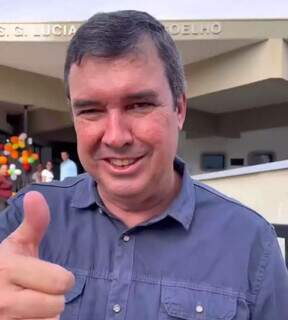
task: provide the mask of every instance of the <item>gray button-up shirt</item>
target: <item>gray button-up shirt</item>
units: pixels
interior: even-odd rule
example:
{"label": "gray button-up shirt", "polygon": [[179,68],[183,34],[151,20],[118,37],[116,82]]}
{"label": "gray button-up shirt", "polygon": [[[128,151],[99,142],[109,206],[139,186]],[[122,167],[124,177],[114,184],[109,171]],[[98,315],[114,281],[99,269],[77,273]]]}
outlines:
{"label": "gray button-up shirt", "polygon": [[76,277],[76,286],[66,295],[66,308],[60,320],[163,320],[176,319],[205,320],[288,320],[288,276],[273,228],[259,215],[235,201],[191,179],[185,169],[184,164],[177,160],[174,168],[183,176],[181,192],[167,210],[160,216],[144,224],[128,229],[108,212],[98,195],[92,177],[86,174],[60,182],[55,182],[48,184],[34,184],[11,200],[10,206],[5,213],[0,215],[0,241],[18,226],[22,219],[22,206],[23,194],[29,190],[36,190],[42,193],[48,201],[52,216],[51,222],[40,249],[40,257],[45,260],[59,264],[72,271]]}

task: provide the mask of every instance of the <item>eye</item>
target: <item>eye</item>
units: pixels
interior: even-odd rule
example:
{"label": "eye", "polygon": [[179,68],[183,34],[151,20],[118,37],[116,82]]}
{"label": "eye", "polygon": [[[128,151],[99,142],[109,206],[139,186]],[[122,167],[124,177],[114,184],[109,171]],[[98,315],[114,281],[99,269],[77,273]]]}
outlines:
{"label": "eye", "polygon": [[103,109],[91,108],[86,108],[88,109],[83,109],[76,111],[76,115],[79,116],[97,116],[103,114],[104,110]]}
{"label": "eye", "polygon": [[153,103],[149,102],[140,102],[138,103],[134,103],[128,106],[127,108],[128,110],[143,112],[147,112],[147,110],[151,110],[155,105]]}

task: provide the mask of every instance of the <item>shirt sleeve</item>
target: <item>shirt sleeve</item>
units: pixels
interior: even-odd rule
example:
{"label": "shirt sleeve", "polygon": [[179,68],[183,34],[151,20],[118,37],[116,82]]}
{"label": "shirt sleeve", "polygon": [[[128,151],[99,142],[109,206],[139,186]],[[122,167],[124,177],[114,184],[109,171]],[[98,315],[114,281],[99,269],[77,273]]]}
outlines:
{"label": "shirt sleeve", "polygon": [[272,320],[270,319],[284,320],[288,320],[288,272],[278,243],[276,234],[272,230],[270,240],[266,248],[260,268],[259,272],[259,276],[261,279],[261,283],[259,280],[259,288],[255,308],[251,320]]}

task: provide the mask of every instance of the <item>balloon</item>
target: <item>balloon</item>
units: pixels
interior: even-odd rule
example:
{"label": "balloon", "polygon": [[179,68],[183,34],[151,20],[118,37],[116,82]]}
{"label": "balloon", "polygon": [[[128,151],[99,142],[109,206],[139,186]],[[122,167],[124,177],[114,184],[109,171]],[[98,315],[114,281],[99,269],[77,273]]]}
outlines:
{"label": "balloon", "polygon": [[13,145],[12,143],[12,149],[16,150],[16,149],[20,148],[19,147],[18,143],[14,143]]}
{"label": "balloon", "polygon": [[28,163],[23,163],[22,166],[24,171],[29,172],[31,168],[31,165]]}
{"label": "balloon", "polygon": [[4,144],[0,143],[0,150],[4,150]]}
{"label": "balloon", "polygon": [[28,156],[26,156],[24,157],[23,155],[22,159],[22,163],[25,164],[29,164],[28,160]]}
{"label": "balloon", "polygon": [[9,138],[11,139],[10,140],[12,144],[18,144],[18,137],[17,136],[13,136]]}
{"label": "balloon", "polygon": [[22,157],[28,157],[29,156],[29,152],[27,150],[23,150],[22,153]]}
{"label": "balloon", "polygon": [[16,175],[21,175],[22,173],[21,169],[16,169],[15,172]]}
{"label": "balloon", "polygon": [[8,161],[7,157],[3,156],[0,156],[0,164],[2,165],[3,164],[7,164],[8,162]]}
{"label": "balloon", "polygon": [[10,164],[8,172],[10,176],[11,180],[15,181],[17,178],[17,176],[21,175],[22,171],[20,169],[16,169],[16,165],[14,164]]}
{"label": "balloon", "polygon": [[11,153],[11,158],[16,159],[18,159],[19,155],[18,151],[17,150],[13,150]]}
{"label": "balloon", "polygon": [[19,148],[24,149],[26,145],[24,140],[19,140],[18,144],[19,146]]}
{"label": "balloon", "polygon": [[31,157],[32,155],[32,157],[35,161],[39,160],[39,154],[37,153],[32,153]]}
{"label": "balloon", "polygon": [[27,138],[27,134],[25,133],[21,133],[18,138],[20,139],[18,140],[25,140]]}
{"label": "balloon", "polygon": [[11,143],[6,143],[4,146],[4,150],[8,152],[11,152],[12,151],[12,147]]}

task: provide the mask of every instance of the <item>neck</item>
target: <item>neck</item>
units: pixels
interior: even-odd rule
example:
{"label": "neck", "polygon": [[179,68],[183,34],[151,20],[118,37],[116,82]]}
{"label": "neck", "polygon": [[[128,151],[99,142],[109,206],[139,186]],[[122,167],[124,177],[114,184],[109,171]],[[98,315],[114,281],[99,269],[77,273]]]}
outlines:
{"label": "neck", "polygon": [[124,223],[127,227],[131,228],[142,223],[151,219],[163,213],[169,206],[179,192],[181,187],[181,178],[175,171],[172,176],[169,183],[163,184],[164,187],[156,192],[145,194],[141,194],[138,196],[134,195],[128,198],[119,197],[107,197],[107,193],[101,191],[101,187],[100,189],[98,185],[98,191],[107,209],[117,218]]}

